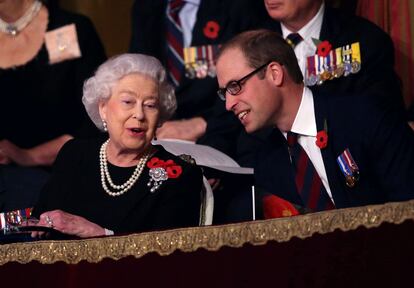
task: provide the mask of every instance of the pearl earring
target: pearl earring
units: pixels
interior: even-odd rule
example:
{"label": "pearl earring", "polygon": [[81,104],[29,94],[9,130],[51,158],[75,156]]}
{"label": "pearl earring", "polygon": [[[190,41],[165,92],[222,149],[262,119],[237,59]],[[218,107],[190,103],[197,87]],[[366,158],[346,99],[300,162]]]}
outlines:
{"label": "pearl earring", "polygon": [[105,120],[102,120],[103,126],[104,131],[107,132],[108,131],[107,126],[107,124]]}

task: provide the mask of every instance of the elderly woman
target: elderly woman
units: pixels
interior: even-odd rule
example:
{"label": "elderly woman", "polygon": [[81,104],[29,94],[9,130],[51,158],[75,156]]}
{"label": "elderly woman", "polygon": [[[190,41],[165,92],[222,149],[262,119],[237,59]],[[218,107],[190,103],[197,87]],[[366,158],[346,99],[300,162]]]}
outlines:
{"label": "elderly woman", "polygon": [[109,133],[109,139],[91,140],[72,140],[65,144],[58,156],[51,179],[42,192],[40,200],[33,213],[40,220],[38,225],[49,226],[63,233],[84,237],[107,235],[118,232],[122,233],[198,225],[200,210],[200,192],[202,188],[202,176],[201,169],[167,152],[160,146],[155,146],[151,144],[156,128],[172,115],[176,107],[176,102],[173,89],[166,81],[166,73],[158,60],[152,57],[138,54],[125,54],[109,60],[98,68],[96,75],[85,82],[83,102],[90,117],[97,127]]}

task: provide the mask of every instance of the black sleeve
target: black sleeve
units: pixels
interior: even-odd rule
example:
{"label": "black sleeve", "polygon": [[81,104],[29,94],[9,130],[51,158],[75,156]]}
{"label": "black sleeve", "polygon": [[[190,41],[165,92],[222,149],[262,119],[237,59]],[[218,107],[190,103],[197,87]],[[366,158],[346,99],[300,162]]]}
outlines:
{"label": "black sleeve", "polygon": [[166,229],[178,227],[185,227],[198,226],[199,222],[200,213],[202,181],[202,176],[201,169],[196,166],[186,164],[186,167],[184,167],[182,175],[168,187],[159,203],[158,208],[154,211],[153,226],[157,229]]}
{"label": "black sleeve", "polygon": [[44,212],[60,208],[70,188],[67,186],[71,181],[74,175],[73,173],[79,169],[77,163],[77,156],[79,151],[76,147],[76,140],[70,140],[63,146],[58,155],[53,166],[52,174],[49,180],[41,192],[39,199],[34,208],[32,215],[37,218]]}

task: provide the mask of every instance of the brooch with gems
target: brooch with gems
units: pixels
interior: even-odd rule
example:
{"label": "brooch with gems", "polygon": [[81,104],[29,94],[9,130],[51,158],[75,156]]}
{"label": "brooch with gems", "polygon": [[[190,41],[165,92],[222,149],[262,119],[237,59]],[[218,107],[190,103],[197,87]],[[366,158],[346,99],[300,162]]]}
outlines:
{"label": "brooch with gems", "polygon": [[173,160],[169,160],[165,161],[160,159],[156,157],[152,157],[147,163],[147,167],[150,168],[149,173],[150,179],[147,185],[150,189],[151,193],[155,192],[162,184],[165,181],[171,178],[177,178],[181,175],[182,171],[182,167],[176,164]]}

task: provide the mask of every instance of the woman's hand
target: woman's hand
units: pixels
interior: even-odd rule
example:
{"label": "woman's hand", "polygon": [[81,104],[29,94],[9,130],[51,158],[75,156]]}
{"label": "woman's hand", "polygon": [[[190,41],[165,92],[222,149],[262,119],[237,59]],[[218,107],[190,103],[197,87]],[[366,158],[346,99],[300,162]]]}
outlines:
{"label": "woman's hand", "polygon": [[[52,210],[44,213],[40,215],[40,219],[37,225],[40,226],[50,227],[61,232],[66,234],[73,235],[84,238],[88,237],[103,236],[105,235],[105,229],[94,223],[93,223],[82,217],[65,212],[61,210]],[[44,232],[33,232],[31,237],[38,237],[42,236]]]}

